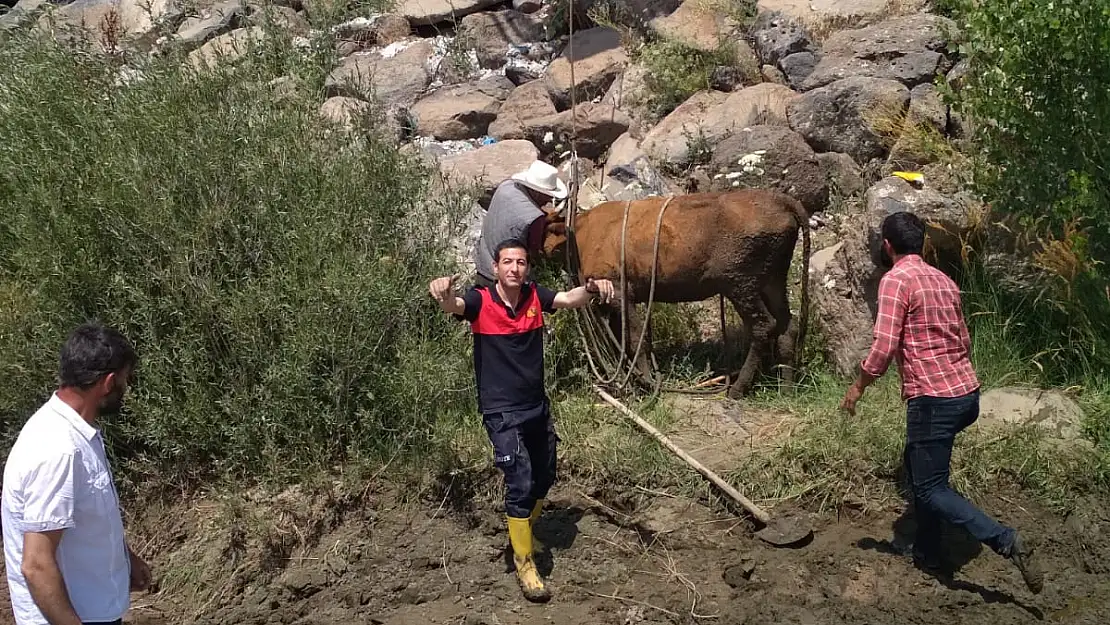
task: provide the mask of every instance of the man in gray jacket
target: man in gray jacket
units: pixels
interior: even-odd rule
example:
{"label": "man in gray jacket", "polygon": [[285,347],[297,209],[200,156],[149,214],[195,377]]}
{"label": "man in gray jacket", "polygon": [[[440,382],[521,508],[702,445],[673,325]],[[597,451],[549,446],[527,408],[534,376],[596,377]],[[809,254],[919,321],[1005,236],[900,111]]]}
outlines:
{"label": "man in gray jacket", "polygon": [[526,242],[529,253],[537,253],[542,246],[545,223],[545,215],[541,207],[553,200],[562,200],[568,196],[568,187],[558,176],[558,169],[537,159],[526,170],[516,174],[497,186],[482,224],[481,234],[475,250],[476,284],[492,288],[496,282],[493,271],[496,245],[507,240],[518,240]]}

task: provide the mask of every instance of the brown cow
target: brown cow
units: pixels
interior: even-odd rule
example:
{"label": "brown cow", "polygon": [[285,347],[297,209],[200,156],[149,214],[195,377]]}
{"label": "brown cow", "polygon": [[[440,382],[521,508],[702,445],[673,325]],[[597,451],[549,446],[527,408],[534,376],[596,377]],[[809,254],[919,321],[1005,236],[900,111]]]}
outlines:
{"label": "brown cow", "polygon": [[[655,298],[657,302],[689,302],[705,300],[719,294],[731,301],[742,321],[750,351],[728,395],[738,398],[748,391],[761,364],[774,346],[783,369],[783,382],[792,383],[795,350],[803,344],[808,315],[808,273],[810,253],[809,215],[797,200],[780,192],[758,189],[674,196],[666,207],[660,232]],[[576,215],[574,228],[579,257],[579,281],[587,277],[611,279],[620,290],[622,225],[626,202],[613,200]],[[666,198],[655,197],[631,202],[628,206],[625,264],[627,287],[621,305],[648,301],[657,221]],[[800,327],[792,327],[787,287],[788,274],[800,227],[803,231],[802,317]],[[544,247],[545,255],[562,258],[565,253],[566,223],[557,217],[549,218]],[[614,327],[620,319],[619,309],[608,311]],[[640,334],[629,324],[628,340],[636,341]],[[648,361],[646,353],[637,365],[643,369]],[[630,320],[634,318],[631,305],[625,310]],[[631,356],[636,343],[625,347]]]}

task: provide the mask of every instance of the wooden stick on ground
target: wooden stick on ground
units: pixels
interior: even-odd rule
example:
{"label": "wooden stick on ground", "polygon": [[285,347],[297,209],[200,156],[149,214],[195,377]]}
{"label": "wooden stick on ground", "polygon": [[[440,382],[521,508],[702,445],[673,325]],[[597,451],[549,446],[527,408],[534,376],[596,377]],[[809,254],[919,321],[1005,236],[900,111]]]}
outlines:
{"label": "wooden stick on ground", "polygon": [[715,473],[703,465],[676,445],[667,437],[650,424],[610,395],[600,388],[595,386],[595,391],[608,403],[616,408],[678,456],[690,466],[707,478],[738,503],[743,506],[765,526],[770,522],[770,515],[747,498]]}

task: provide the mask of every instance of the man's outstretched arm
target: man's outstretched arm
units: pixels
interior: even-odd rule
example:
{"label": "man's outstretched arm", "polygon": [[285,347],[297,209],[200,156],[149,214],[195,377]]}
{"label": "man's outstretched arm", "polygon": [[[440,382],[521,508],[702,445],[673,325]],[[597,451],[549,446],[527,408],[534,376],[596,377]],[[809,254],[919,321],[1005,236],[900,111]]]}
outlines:
{"label": "man's outstretched arm", "polygon": [[609,303],[613,298],[615,292],[612,282],[606,279],[595,280],[588,279],[587,284],[567,291],[556,293],[553,304],[555,309],[572,308],[581,308],[590,302],[594,294],[598,294],[603,303]]}
{"label": "man's outstretched arm", "polygon": [[454,289],[454,284],[455,276],[450,277],[443,277],[433,280],[429,285],[429,292],[432,297],[439,305],[443,312],[463,316],[465,311],[465,304],[463,299],[455,294]]}
{"label": "man's outstretched arm", "polygon": [[893,358],[901,348],[901,338],[908,306],[908,293],[904,283],[887,274],[881,282],[878,303],[878,310],[873,330],[873,343],[866,359],[861,363],[858,375],[854,383],[849,387],[841,404],[842,408],[854,416],[857,403],[867,387],[884,374]]}

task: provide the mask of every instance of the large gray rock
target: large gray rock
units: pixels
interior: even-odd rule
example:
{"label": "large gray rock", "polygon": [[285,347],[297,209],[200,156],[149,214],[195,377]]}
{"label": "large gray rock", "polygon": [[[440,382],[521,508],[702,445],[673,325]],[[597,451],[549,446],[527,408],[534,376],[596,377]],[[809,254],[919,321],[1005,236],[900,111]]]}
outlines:
{"label": "large gray rock", "polygon": [[888,151],[885,138],[880,131],[883,124],[900,118],[909,103],[909,89],[899,82],[879,78],[855,77],[842,80],[806,93],[790,103],[788,114],[791,127],[805,138],[817,152],[842,152],[850,155],[863,165],[871,159],[884,157]]}
{"label": "large gray rock", "polygon": [[541,79],[517,86],[505,100],[500,109],[494,122],[490,124],[488,131],[489,135],[498,139],[527,136],[526,128],[529,121],[556,114],[557,110],[551,99],[545,83]]}
{"label": "large gray rock", "polygon": [[[180,14],[180,9],[176,0],[78,0],[68,3],[57,3],[50,15],[43,15],[39,21],[40,26],[51,24],[57,28],[56,34],[63,38],[77,37],[99,45],[124,45],[132,37],[151,32],[159,21],[175,14]],[[116,30],[112,37],[106,36],[102,23],[114,18]],[[33,8],[47,3],[34,3],[30,7],[20,2],[16,9]],[[107,40],[117,35],[120,41],[111,42]]]}
{"label": "large gray rock", "polygon": [[814,70],[818,62],[818,58],[817,54],[811,51],[802,51],[787,55],[779,61],[779,65],[785,75],[787,82],[792,88],[800,90],[802,86]]}
{"label": "large gray rock", "polygon": [[968,212],[963,202],[940,194],[929,188],[917,189],[900,178],[890,177],[879,181],[867,191],[863,213],[850,216],[849,225],[840,233],[841,241],[837,248],[822,254],[822,263],[814,263],[812,270],[816,322],[821,328],[830,361],[841,375],[854,375],[871,342],[871,329],[877,309],[878,284],[885,271],[879,262],[881,243],[880,225],[887,215],[904,210],[919,215],[927,224],[925,260],[957,278],[961,269],[962,238],[977,246],[978,233],[968,219]]}
{"label": "large gray rock", "polygon": [[487,202],[495,187],[510,176],[526,169],[538,156],[537,148],[530,141],[520,140],[506,140],[457,154],[442,157],[438,160],[441,173],[450,182],[463,185],[476,187]]}
{"label": "large gray rock", "polygon": [[504,76],[495,76],[475,83],[445,87],[435,91],[416,102],[409,111],[420,136],[431,136],[440,141],[476,138],[485,135],[491,122],[495,120],[502,103],[514,86]]}
{"label": "large gray rock", "polygon": [[1084,411],[1074,400],[1058,391],[1027,388],[1008,387],[988,390],[981,395],[979,426],[993,429],[1031,425],[1042,428],[1049,437],[1066,440],[1075,440],[1082,437]]}
{"label": "large gray rock", "polygon": [[199,16],[187,18],[178,29],[175,38],[184,46],[189,49],[197,47],[217,36],[244,25],[245,18],[250,9],[244,6],[237,0],[224,0],[203,11]]}
{"label": "large gray rock", "polygon": [[682,170],[696,160],[698,150],[710,149],[720,141],[735,132],[754,125],[787,125],[788,105],[800,96],[785,86],[768,83],[763,83],[728,94],[717,92],[700,92],[682,104],[645,135],[642,147],[653,161],[663,167]]}
{"label": "large gray rock", "polygon": [[618,201],[631,201],[653,196],[675,195],[676,191],[651,164],[646,154],[640,149],[639,144],[629,133],[618,138],[611,147],[604,167],[601,190],[605,200]]}
{"label": "large gray rock", "polygon": [[505,65],[510,47],[521,46],[542,40],[544,36],[544,23],[541,17],[526,14],[513,10],[476,13],[462,18],[458,38],[464,47],[475,50],[481,67],[497,69]]}
{"label": "large gray rock", "polygon": [[871,18],[884,14],[888,9],[889,0],[758,0],[757,5],[760,11],[773,12],[781,12],[798,20],[816,22],[832,20],[846,21],[855,18]]}
{"label": "large gray rock", "polygon": [[570,106],[572,88],[576,94],[578,103],[586,102],[604,94],[628,62],[628,55],[622,46],[619,32],[610,28],[596,27],[591,29],[576,32],[572,37],[574,61],[574,84],[572,84],[570,63],[572,48],[570,43],[556,59],[547,68],[545,79],[553,99],[561,109]]}
{"label": "large gray rock", "polygon": [[395,12],[406,17],[413,26],[433,25],[454,20],[456,21],[467,15],[498,4],[501,0],[400,0],[395,8]]}
{"label": "large gray rock", "polygon": [[329,96],[345,96],[372,99],[387,107],[407,107],[413,104],[431,82],[427,66],[434,51],[432,45],[426,41],[420,40],[412,43],[392,56],[384,56],[382,51],[355,54],[346,58],[328,76],[325,83],[325,93]]}
{"label": "large gray rock", "polygon": [[974,250],[978,234],[969,220],[968,206],[963,197],[954,198],[944,195],[928,187],[917,188],[901,178],[892,176],[883,179],[871,186],[866,193],[866,206],[874,228],[871,233],[869,243],[872,254],[877,256],[881,239],[878,233],[878,226],[887,215],[900,211],[913,212],[927,222],[927,257],[930,262],[952,276],[958,276],[962,268],[965,243],[971,244]]}
{"label": "large gray rock", "polygon": [[866,188],[859,165],[846,153],[817,153],[816,158],[822,167],[829,185],[830,199],[834,195],[841,198],[849,197],[863,192]]}
{"label": "large gray rock", "polygon": [[799,200],[810,213],[825,210],[828,200],[828,185],[824,169],[812,149],[801,136],[786,127],[758,125],[733,132],[714,147],[710,170],[712,177],[710,189],[718,191],[736,188],[761,188],[778,190]]}
{"label": "large gray rock", "polygon": [[761,13],[754,24],[752,36],[754,42],[755,50],[759,55],[762,62],[775,66],[784,58],[792,54],[808,51],[812,52],[814,46],[808,33],[799,21],[781,12],[774,11]]}
{"label": "large gray rock", "polygon": [[569,110],[525,121],[519,131],[514,131],[504,135],[510,139],[527,139],[539,147],[541,154],[549,154],[558,150],[569,149],[572,134],[575,135],[577,152],[582,158],[593,159],[604,153],[615,140],[627,131],[631,123],[630,119],[622,112],[609,105],[588,102],[578,106],[576,111]]}
{"label": "large gray rock", "polygon": [[248,53],[253,45],[257,45],[265,36],[264,30],[259,27],[248,27],[234,30],[211,39],[201,47],[189,53],[188,60],[196,70],[201,71],[215,68],[218,64],[233,62]]}
{"label": "large gray rock", "polygon": [[946,57],[946,45],[945,29],[955,27],[951,20],[931,14],[918,14],[886,20],[864,28],[837,32],[830,36],[822,46],[822,57],[812,72],[801,85],[804,90],[814,89],[851,76],[863,76],[896,80],[910,87],[932,81],[937,74],[947,71],[949,64]]}

